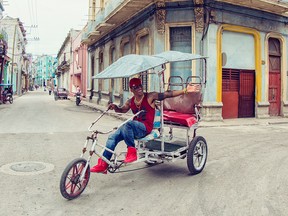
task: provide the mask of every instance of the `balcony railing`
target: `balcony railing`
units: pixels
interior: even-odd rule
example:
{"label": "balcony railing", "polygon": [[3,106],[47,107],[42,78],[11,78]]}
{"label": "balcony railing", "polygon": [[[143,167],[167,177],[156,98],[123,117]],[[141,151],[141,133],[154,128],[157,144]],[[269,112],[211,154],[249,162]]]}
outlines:
{"label": "balcony railing", "polygon": [[82,42],[90,45],[108,33],[116,27],[123,23],[150,5],[154,3],[154,0],[111,0],[106,3],[105,7],[96,14],[96,21],[89,21],[87,28],[82,37]]}

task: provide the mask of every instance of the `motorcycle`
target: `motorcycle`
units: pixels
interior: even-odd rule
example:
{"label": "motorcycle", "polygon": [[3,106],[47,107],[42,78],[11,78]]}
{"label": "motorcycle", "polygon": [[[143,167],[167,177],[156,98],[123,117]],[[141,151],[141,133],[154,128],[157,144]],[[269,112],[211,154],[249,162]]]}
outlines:
{"label": "motorcycle", "polygon": [[78,92],[76,94],[76,106],[80,106],[79,105],[81,101],[81,94],[82,93]]}
{"label": "motorcycle", "polygon": [[[2,92],[0,96],[0,98],[3,104],[6,104],[4,103],[9,102],[11,105],[13,102],[13,95],[12,84],[0,84],[0,92]],[[4,89],[3,92],[1,91],[3,86]]]}
{"label": "motorcycle", "polygon": [[13,102],[13,97],[11,93],[5,93],[7,94],[3,94],[2,97],[2,102],[5,104],[8,100],[11,105]]}

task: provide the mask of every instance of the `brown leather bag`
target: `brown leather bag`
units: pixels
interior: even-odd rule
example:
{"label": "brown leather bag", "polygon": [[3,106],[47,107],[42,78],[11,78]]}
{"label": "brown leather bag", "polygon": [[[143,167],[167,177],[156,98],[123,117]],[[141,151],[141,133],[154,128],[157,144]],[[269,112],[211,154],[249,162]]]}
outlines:
{"label": "brown leather bag", "polygon": [[201,103],[202,97],[202,93],[200,92],[189,92],[186,94],[177,96],[177,97],[168,98],[164,99],[163,104],[163,106],[164,110],[168,110],[177,112],[191,114],[195,114],[195,110],[194,107],[195,103],[197,105]]}

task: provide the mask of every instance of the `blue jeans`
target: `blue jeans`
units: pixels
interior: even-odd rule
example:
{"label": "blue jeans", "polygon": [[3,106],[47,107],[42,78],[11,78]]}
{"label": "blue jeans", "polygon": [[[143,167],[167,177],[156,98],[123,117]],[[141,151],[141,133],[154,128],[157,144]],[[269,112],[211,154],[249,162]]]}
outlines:
{"label": "blue jeans", "polygon": [[[139,121],[133,120],[134,121],[130,121],[123,125],[119,128],[113,134],[109,135],[108,139],[106,143],[106,147],[114,151],[114,150],[119,142],[124,140],[128,147],[135,147],[134,139],[138,139],[143,137],[147,134],[145,125]],[[113,154],[105,150],[103,154],[103,156],[109,160],[111,159],[112,155]]]}

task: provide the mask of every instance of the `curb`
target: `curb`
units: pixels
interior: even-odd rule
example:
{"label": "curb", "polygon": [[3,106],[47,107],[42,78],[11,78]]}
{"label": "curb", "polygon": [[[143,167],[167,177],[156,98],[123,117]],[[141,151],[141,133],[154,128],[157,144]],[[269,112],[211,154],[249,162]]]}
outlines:
{"label": "curb", "polygon": [[[98,105],[82,100],[81,99],[80,105],[81,107],[81,105],[89,108],[95,110],[102,112],[106,111],[106,108],[100,105]],[[120,120],[126,121],[129,117],[121,116],[118,114],[111,112],[109,113],[108,111],[107,115],[110,116],[114,117]],[[75,102],[76,100],[74,98],[68,97],[68,98],[70,101]]]}
{"label": "curb", "polygon": [[[286,117],[272,117],[270,118],[261,119],[253,118],[243,118],[229,119],[221,121],[209,121],[201,120],[199,123],[199,128],[218,127],[246,126],[265,125],[287,124],[288,124],[288,118]],[[82,100],[81,101],[80,106],[82,103],[82,105],[98,111],[104,112],[106,110],[105,107]],[[107,113],[107,115],[114,117],[121,120],[126,120],[130,117],[121,116],[115,113],[110,112],[112,113]],[[68,99],[71,101],[75,102],[74,98],[69,97]]]}

